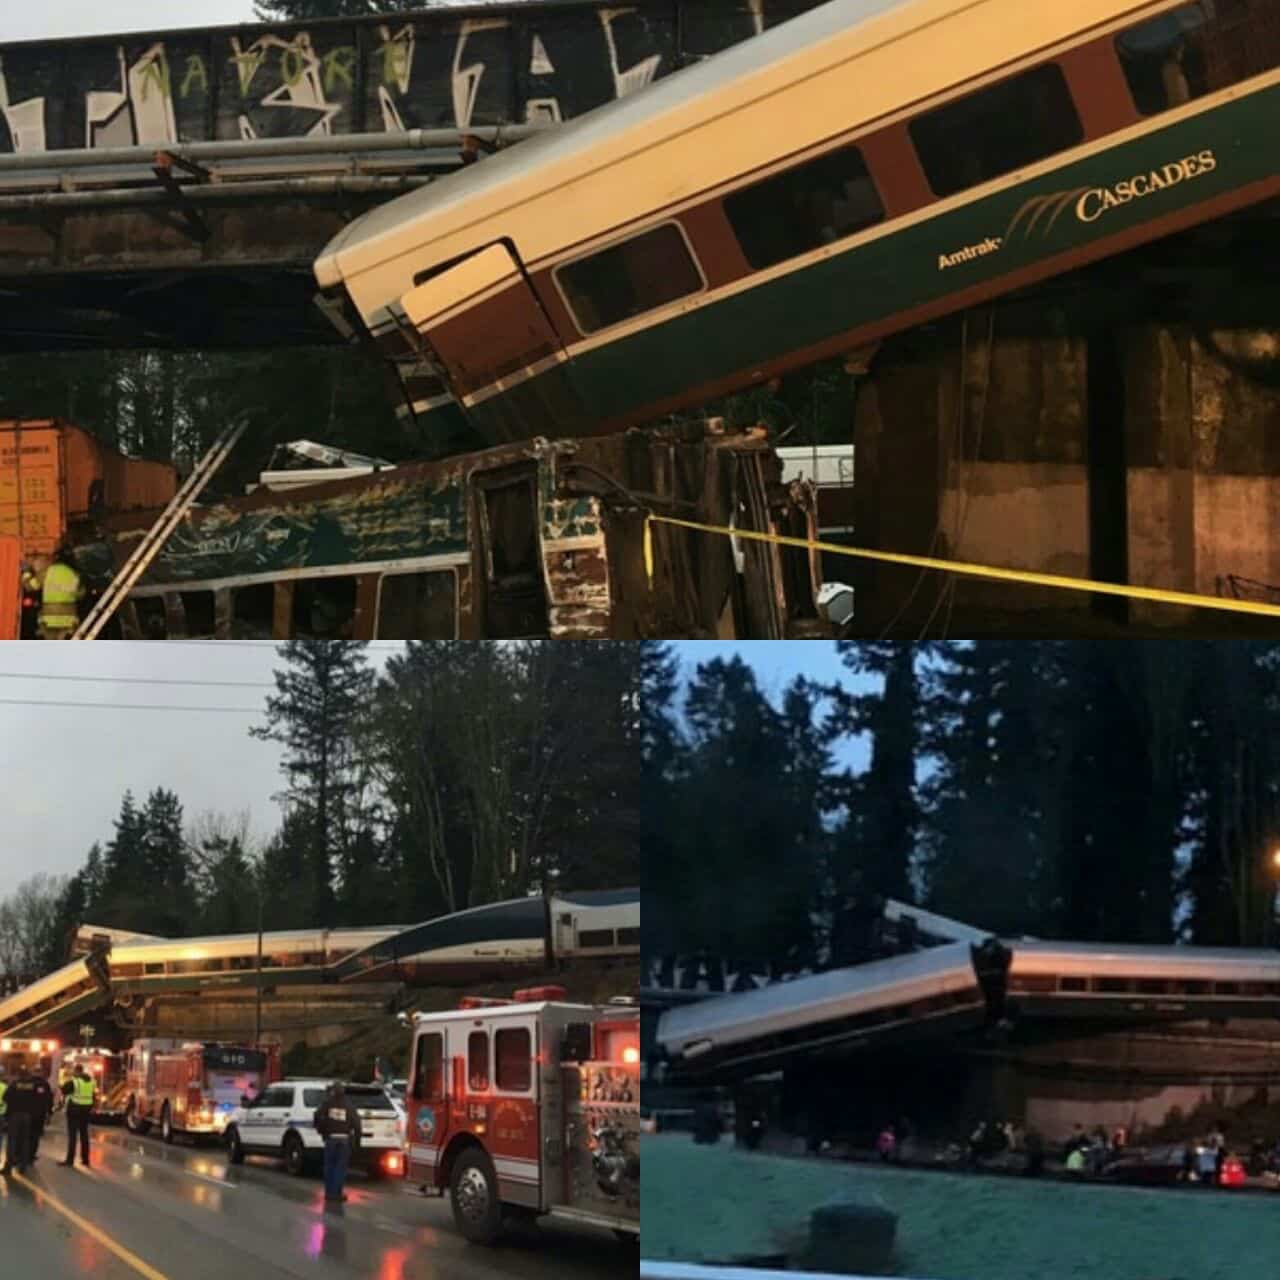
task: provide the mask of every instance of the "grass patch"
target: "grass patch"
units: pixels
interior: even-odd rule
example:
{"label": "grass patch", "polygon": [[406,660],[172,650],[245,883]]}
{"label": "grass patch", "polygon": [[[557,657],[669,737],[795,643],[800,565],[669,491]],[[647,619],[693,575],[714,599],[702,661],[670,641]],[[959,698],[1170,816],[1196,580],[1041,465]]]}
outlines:
{"label": "grass patch", "polygon": [[1280,1203],[1268,1196],[1197,1190],[1157,1191],[935,1174],[743,1153],[728,1146],[698,1147],[685,1135],[646,1135],[642,1140],[642,1255],[652,1259],[721,1263],[771,1254],[803,1237],[810,1210],[833,1199],[869,1200],[875,1195],[898,1216],[896,1273],[920,1280],[1212,1280],[1235,1280],[1242,1275],[1274,1275],[1280,1252]]}

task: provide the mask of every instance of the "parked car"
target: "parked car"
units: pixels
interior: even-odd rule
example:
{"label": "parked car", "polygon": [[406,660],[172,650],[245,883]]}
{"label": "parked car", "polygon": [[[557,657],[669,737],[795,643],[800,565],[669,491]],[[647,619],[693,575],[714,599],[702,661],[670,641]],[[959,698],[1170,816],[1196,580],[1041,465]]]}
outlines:
{"label": "parked car", "polygon": [[[224,1138],[231,1163],[240,1164],[249,1153],[281,1158],[290,1174],[300,1175],[322,1163],[324,1142],[312,1121],[332,1082],[324,1079],[291,1079],[270,1085],[252,1100],[244,1099],[228,1120]],[[381,1084],[346,1084],[346,1093],[362,1119],[362,1138],[353,1153],[353,1166],[376,1175],[403,1176],[404,1111]]]}

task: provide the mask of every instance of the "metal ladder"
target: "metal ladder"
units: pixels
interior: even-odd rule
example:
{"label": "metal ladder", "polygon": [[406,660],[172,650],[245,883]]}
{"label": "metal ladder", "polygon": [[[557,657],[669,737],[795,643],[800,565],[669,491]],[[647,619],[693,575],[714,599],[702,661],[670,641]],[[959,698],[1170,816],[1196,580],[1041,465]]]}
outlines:
{"label": "metal ladder", "polygon": [[228,426],[202,458],[155,524],[146,534],[112,582],[81,623],[71,638],[78,640],[95,639],[161,550],[246,430],[249,422],[247,414]]}

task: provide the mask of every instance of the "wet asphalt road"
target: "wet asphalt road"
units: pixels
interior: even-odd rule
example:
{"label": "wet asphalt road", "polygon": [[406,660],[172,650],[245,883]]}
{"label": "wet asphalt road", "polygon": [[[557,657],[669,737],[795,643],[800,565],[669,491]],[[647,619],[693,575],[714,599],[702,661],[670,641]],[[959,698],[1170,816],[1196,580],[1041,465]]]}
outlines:
{"label": "wet asphalt road", "polygon": [[[369,1182],[354,1174],[347,1184],[348,1203],[326,1211],[319,1178],[291,1178],[278,1165],[252,1158],[239,1168],[229,1166],[218,1148],[164,1144],[109,1128],[95,1128],[91,1169],[57,1167],[66,1143],[59,1118],[42,1145],[41,1159],[24,1178],[0,1179],[0,1275],[9,1280],[237,1280],[491,1280],[512,1276],[531,1280],[609,1280],[637,1274],[636,1253],[605,1232],[544,1222],[521,1228],[493,1249],[470,1245],[454,1231],[447,1200],[423,1197],[400,1182]],[[87,1228],[68,1219],[40,1194],[43,1190],[138,1261],[125,1262]]]}

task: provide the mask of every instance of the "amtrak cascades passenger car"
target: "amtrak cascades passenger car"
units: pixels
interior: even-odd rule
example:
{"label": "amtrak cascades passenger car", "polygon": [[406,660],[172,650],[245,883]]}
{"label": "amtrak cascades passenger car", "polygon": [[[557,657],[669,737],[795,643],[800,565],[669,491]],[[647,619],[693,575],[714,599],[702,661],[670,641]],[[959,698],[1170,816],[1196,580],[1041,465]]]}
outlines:
{"label": "amtrak cascades passenger car", "polygon": [[1272,0],[835,0],[728,51],[357,219],[324,251],[315,268],[328,310],[374,338],[399,369],[410,409],[431,430],[448,434],[464,419],[492,441],[613,431],[741,388],[1268,198],[1280,191],[1274,135],[1280,114],[1280,10]]}

